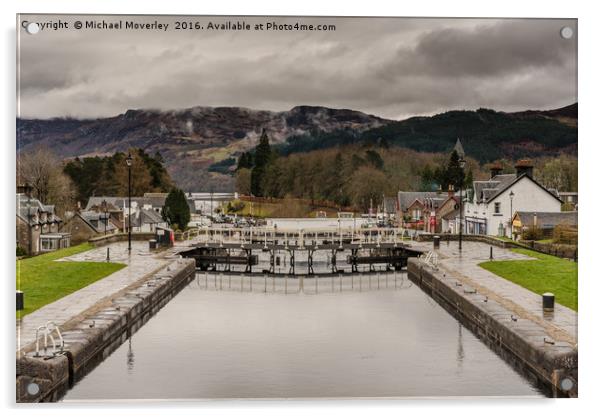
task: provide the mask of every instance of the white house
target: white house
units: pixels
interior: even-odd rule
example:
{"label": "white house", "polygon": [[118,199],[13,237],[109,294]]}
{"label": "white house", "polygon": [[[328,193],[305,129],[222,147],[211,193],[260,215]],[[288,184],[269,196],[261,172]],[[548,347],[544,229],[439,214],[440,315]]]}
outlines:
{"label": "white house", "polygon": [[543,186],[533,179],[533,163],[529,160],[519,160],[516,165],[516,174],[501,174],[502,166],[494,165],[491,169],[491,178],[486,181],[474,181],[473,190],[469,190],[468,195],[464,200],[463,209],[463,231],[467,234],[482,234],[511,237],[511,225],[513,214],[518,211],[560,212],[562,203],[557,194]]}

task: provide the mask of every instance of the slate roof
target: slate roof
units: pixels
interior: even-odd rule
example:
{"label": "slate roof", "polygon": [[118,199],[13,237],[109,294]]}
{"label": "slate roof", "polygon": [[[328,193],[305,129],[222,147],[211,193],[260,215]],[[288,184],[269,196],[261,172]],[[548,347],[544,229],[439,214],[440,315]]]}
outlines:
{"label": "slate roof", "polygon": [[[94,207],[101,207],[103,200],[114,207],[122,209],[127,206],[128,200],[127,196],[123,197],[119,196],[93,196],[90,197],[86,206],[85,210],[90,210]],[[132,197],[131,199],[132,203],[136,203],[140,207],[146,205],[150,205],[154,208],[158,207],[161,208],[164,206],[166,197],[163,196],[158,193],[152,193],[152,195],[147,197]]]}
{"label": "slate roof", "polygon": [[427,197],[424,199],[425,207],[429,209],[433,209],[435,210],[439,208],[447,199],[447,196],[439,195],[436,196],[438,197]]}
{"label": "slate roof", "polygon": [[416,200],[423,202],[427,197],[435,198],[441,196],[441,193],[435,192],[428,192],[400,191],[397,196],[398,202],[398,206],[401,211],[406,211],[409,206]]}
{"label": "slate roof", "polygon": [[82,211],[81,213],[77,213],[89,226],[99,233],[105,231],[105,221],[107,222],[106,229],[107,232],[112,232],[118,228],[109,220],[111,215],[100,212],[90,211]]}
{"label": "slate roof", "polygon": [[537,226],[543,228],[552,228],[560,224],[574,226],[578,225],[578,212],[574,211],[558,212],[536,212],[516,211],[515,217],[519,218],[523,226],[528,227],[534,225],[535,214],[537,217]]}
{"label": "slate roof", "polygon": [[384,204],[385,210],[383,210],[387,213],[394,213],[396,212],[397,204],[395,197],[385,197],[384,200]]}
{"label": "slate roof", "polygon": [[[16,215],[28,224],[33,225],[45,223],[62,222],[62,219],[55,215],[55,205],[45,205],[35,198],[31,197],[31,198],[24,194],[16,194]],[[47,214],[47,218],[46,222],[41,222],[40,214],[45,213]],[[38,216],[35,222],[32,216]]]}
{"label": "slate roof", "polygon": [[155,224],[166,223],[166,221],[162,218],[161,214],[152,209],[141,209],[136,213],[132,213],[132,220],[131,222],[133,227],[140,227],[145,224]]}
{"label": "slate roof", "polygon": [[559,199],[558,193],[554,190],[547,189],[532,178],[524,174],[517,177],[516,174],[501,174],[495,176],[489,180],[485,181],[473,181],[474,196],[476,203],[488,203],[494,200],[499,195],[512,185],[520,180],[524,177],[528,178],[555,198]]}

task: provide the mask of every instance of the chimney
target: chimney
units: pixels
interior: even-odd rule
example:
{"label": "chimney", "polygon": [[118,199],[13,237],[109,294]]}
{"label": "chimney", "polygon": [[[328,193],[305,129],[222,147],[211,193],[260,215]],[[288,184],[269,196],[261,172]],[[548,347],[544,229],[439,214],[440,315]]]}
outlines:
{"label": "chimney", "polygon": [[491,165],[490,170],[490,178],[492,178],[496,176],[501,174],[503,170],[503,168],[500,162],[495,162]]}
{"label": "chimney", "polygon": [[533,162],[529,159],[522,159],[518,161],[517,162],[515,166],[517,179],[521,175],[525,174],[531,178],[533,178]]}
{"label": "chimney", "polygon": [[32,195],[33,187],[27,183],[22,185],[17,185],[17,193],[19,194],[23,194],[30,198],[32,197]]}
{"label": "chimney", "polygon": [[451,184],[449,184],[448,187],[448,197],[450,197],[454,196],[455,192],[454,190],[454,186]]}

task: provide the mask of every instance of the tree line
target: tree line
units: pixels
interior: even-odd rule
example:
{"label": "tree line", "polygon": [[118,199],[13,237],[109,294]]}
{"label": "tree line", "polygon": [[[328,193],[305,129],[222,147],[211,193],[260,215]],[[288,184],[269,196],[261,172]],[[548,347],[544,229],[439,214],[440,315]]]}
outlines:
{"label": "tree line", "polygon": [[[435,153],[418,151],[389,145],[388,141],[381,141],[374,144],[356,144],[333,147],[305,152],[281,153],[282,147],[271,147],[267,133],[264,131],[256,148],[239,156],[235,175],[237,191],[243,194],[265,197],[282,198],[288,197],[331,201],[341,206],[352,206],[364,210],[381,202],[384,196],[395,196],[399,190],[412,191],[422,191],[447,190],[450,185],[457,191],[461,185],[471,189],[473,181],[490,179],[489,164],[481,164],[476,158],[466,157],[465,168],[460,167],[460,158],[456,151]],[[543,156],[535,159],[535,178],[546,187],[564,191],[577,191],[577,157],[566,154],[555,156]],[[504,173],[515,173],[514,161],[503,159],[498,161],[502,164]]]}
{"label": "tree line", "polygon": [[[43,145],[25,152],[20,152],[17,157],[17,185],[29,184],[32,188],[32,195],[44,203],[54,205],[58,214],[62,215],[65,211],[76,209],[78,204],[85,206],[89,197],[93,196],[108,195],[125,196],[128,192],[128,168],[126,162],[127,153],[119,152],[109,156],[77,158],[64,162],[51,150]],[[147,192],[169,192],[174,188],[174,184],[165,167],[161,154],[149,155],[141,149],[130,149],[132,160],[131,174],[132,196],[140,196]]]}

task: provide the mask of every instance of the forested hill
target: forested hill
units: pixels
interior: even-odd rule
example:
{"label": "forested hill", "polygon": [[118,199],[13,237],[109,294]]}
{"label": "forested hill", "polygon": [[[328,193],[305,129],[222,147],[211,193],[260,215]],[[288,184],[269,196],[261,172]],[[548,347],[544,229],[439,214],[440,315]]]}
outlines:
{"label": "forested hill", "polygon": [[466,153],[483,163],[504,157],[511,159],[552,155],[562,153],[577,154],[577,115],[578,107],[576,103],[560,109],[545,111],[527,111],[512,113],[499,112],[487,109],[481,109],[474,111],[451,111],[429,117],[415,117],[359,132],[350,129],[333,132],[289,137],[279,149],[284,155],[349,144],[372,144],[404,147],[422,152],[447,152],[453,147],[457,138],[461,138]]}

